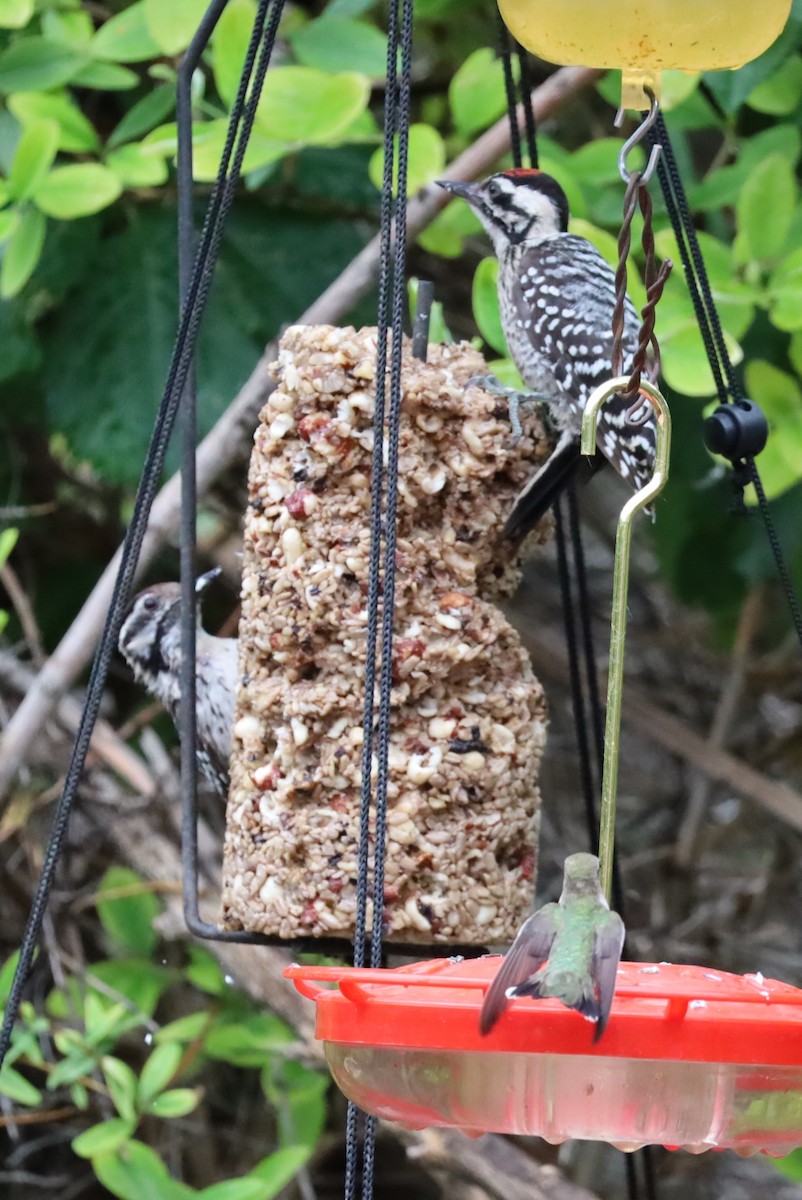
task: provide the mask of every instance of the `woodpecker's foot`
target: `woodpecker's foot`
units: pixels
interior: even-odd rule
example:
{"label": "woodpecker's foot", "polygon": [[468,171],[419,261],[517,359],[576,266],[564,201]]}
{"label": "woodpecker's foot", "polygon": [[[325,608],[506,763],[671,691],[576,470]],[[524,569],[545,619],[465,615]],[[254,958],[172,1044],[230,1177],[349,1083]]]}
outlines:
{"label": "woodpecker's foot", "polygon": [[522,391],[506,387],[494,375],[472,377],[468,382],[468,386],[477,386],[488,393],[507,400],[509,417],[513,438],[513,444],[517,444],[523,433],[520,417],[521,408],[528,405],[540,409],[540,416],[550,429],[552,424],[549,415],[550,398],[536,393]]}

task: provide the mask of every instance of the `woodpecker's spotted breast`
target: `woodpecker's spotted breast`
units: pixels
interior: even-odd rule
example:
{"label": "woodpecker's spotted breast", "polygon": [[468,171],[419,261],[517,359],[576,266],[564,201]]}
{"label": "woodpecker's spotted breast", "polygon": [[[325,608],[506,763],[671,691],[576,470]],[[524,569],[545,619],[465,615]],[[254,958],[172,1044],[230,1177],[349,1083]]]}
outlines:
{"label": "woodpecker's spotted breast", "polygon": [[[516,169],[495,175],[480,184],[447,184],[448,189],[464,197],[477,213],[490,236],[499,261],[498,288],[502,323],[509,350],[524,382],[543,400],[558,437],[553,454],[528,481],[513,509],[504,531],[510,536],[523,534],[543,514],[580,461],[579,445],[584,408],[592,390],[612,377],[612,322],[615,299],[615,277],[611,267],[589,240],[567,233],[568,203],[557,181],[537,170]],[[656,441],[655,417],[647,400],[633,418],[627,416],[632,401],[614,397],[605,404],[598,419],[597,449],[635,490],[643,486],[652,475]],[[628,370],[637,346],[640,322],[632,303],[626,298],[623,347],[624,370]]]}

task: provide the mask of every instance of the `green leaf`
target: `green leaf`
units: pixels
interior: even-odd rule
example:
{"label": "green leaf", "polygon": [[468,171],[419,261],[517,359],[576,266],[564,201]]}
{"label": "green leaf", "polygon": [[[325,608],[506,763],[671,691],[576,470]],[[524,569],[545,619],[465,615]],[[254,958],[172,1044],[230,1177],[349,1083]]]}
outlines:
{"label": "green leaf", "polygon": [[116,63],[106,62],[90,62],[75,75],[72,81],[75,85],[96,90],[120,91],[129,90],[138,86],[140,82],[139,76],[133,71]]}
{"label": "green leaf", "polygon": [[306,67],[285,66],[273,68],[267,75],[263,92],[257,107],[256,128],[266,137],[275,141],[302,144],[332,144],[367,105],[370,92],[370,81],[364,76],[351,72],[332,75]]}
{"label": "green leaf", "polygon": [[[221,118],[198,125],[193,134],[193,176],[196,181],[211,182],[216,179],[221,158],[228,135],[228,119]],[[242,174],[246,175],[282,158],[293,148],[286,143],[278,143],[263,136],[257,129],[250,136],[242,165]],[[174,122],[156,128],[139,143],[142,153],[148,156],[174,157],[177,149],[177,128]]]}
{"label": "green leaf", "polygon": [[114,173],[122,187],[130,189],[156,187],[162,185],[167,181],[169,173],[166,161],[150,153],[139,144],[128,144],[106,155],[105,165]]}
{"label": "green leaf", "polygon": [[164,1042],[156,1047],[146,1061],[140,1073],[138,1092],[140,1101],[147,1103],[167,1087],[173,1078],[180,1064],[183,1052],[182,1046],[177,1042]]}
{"label": "green leaf", "polygon": [[[610,137],[596,139],[586,143],[572,154],[570,160],[570,170],[579,182],[596,187],[619,181],[618,158],[622,144],[619,139]],[[642,168],[646,157],[639,146],[627,159],[630,170]]]}
{"label": "green leaf", "polygon": [[508,354],[500,316],[497,287],[498,273],[498,263],[495,257],[487,257],[479,263],[474,274],[472,289],[472,299],[474,319],[484,340],[495,350],[504,355]]}
{"label": "green leaf", "polygon": [[11,235],[17,227],[19,220],[19,211],[15,208],[10,208],[0,212],[0,242],[6,241]]}
{"label": "green leaf", "polygon": [[[97,1066],[95,1057],[90,1055],[76,1053],[72,1056],[66,1057],[54,1067],[47,1077],[47,1091],[55,1091],[64,1086],[68,1086],[92,1074]],[[61,1049],[60,1040],[54,1037],[57,1048]]]}
{"label": "green leaf", "polygon": [[448,95],[452,116],[457,130],[465,136],[470,136],[490,126],[506,109],[506,95],[502,63],[488,47],[482,47],[469,55],[459,68],[449,84]]}
{"label": "green leaf", "polygon": [[319,18],[307,23],[290,35],[290,42],[297,58],[302,65],[335,74],[344,70],[359,72],[372,78],[382,78],[386,75],[387,59],[387,38],[373,25],[344,17],[331,17],[327,11]]}
{"label": "green leaf", "polygon": [[[5,528],[0,534],[0,567],[5,565],[14,549],[19,539],[19,530],[12,528]],[[0,989],[4,986],[2,978],[0,978]],[[5,963],[2,971],[5,971],[9,963]],[[17,956],[15,956],[11,961],[17,962]]]}
{"label": "green leaf", "polygon": [[159,1093],[147,1106],[148,1113],[156,1117],[167,1119],[183,1117],[194,1111],[201,1099],[201,1089],[185,1088],[176,1088]]}
{"label": "green leaf", "polygon": [[199,1200],[265,1200],[276,1193],[271,1191],[268,1184],[252,1175],[249,1175],[222,1181],[201,1190],[198,1194]]}
{"label": "green leaf", "polygon": [[326,1098],[330,1083],[330,1077],[296,1062],[281,1060],[275,1060],[267,1064],[262,1073],[262,1085],[266,1095],[277,1110],[281,1145],[306,1145],[312,1150],[317,1143],[325,1125],[327,1110]]}
{"label": "green leaf", "polygon": [[469,206],[463,201],[452,201],[442,210],[431,224],[418,235],[418,244],[428,251],[446,258],[456,258],[462,254],[466,237],[481,232],[481,224]]}
{"label": "green leaf", "polygon": [[777,69],[750,92],[747,101],[750,107],[760,112],[775,116],[792,114],[802,101],[802,58],[798,55],[794,55],[781,64]]}
{"label": "green leaf", "polygon": [[58,125],[53,120],[41,119],[26,126],[18,142],[8,179],[9,193],[13,199],[24,200],[32,195],[49,171],[56,155],[59,136]]}
{"label": "green leaf", "polygon": [[8,93],[49,90],[60,86],[75,78],[88,61],[87,55],[72,49],[62,43],[37,36],[32,36],[14,42],[0,53],[0,91]]}
{"label": "green leaf", "polygon": [[48,215],[61,219],[72,219],[93,214],[112,204],[122,192],[122,186],[115,173],[105,166],[95,163],[76,163],[53,169],[35,190],[34,200],[38,207]]}
{"label": "green leaf", "polygon": [[34,11],[34,0],[0,0],[0,28],[17,29],[24,28],[32,18]]}
{"label": "green leaf", "polygon": [[270,1200],[285,1188],[309,1159],[310,1148],[306,1146],[289,1146],[278,1150],[262,1160],[250,1173],[269,1184],[271,1190],[264,1194],[264,1200]]}
{"label": "green leaf", "polygon": [[332,17],[357,16],[362,14],[375,6],[377,0],[330,0],[326,7],[326,15]]}
{"label": "green leaf", "polygon": [[213,71],[216,89],[223,100],[230,107],[236,95],[246,51],[253,28],[256,11],[255,0],[229,0],[212,35]]}
{"label": "green leaf", "polygon": [[240,1017],[230,1023],[222,1023],[209,1031],[205,1044],[205,1051],[210,1057],[223,1060],[237,1066],[262,1066],[278,1048],[292,1043],[294,1036],[287,1026],[276,1017],[267,1013],[257,1013]]}
{"label": "green leaf", "polygon": [[802,24],[797,13],[793,13],[782,33],[766,51],[738,70],[706,72],[703,77],[707,86],[727,113],[734,113],[759,83],[770,76],[799,46]]}
{"label": "green leaf", "polygon": [[798,249],[786,257],[772,272],[767,285],[771,321],[777,328],[790,332],[802,328],[802,250]]}
{"label": "green leaf", "polygon": [[793,170],[789,162],[778,153],[765,159],[757,166],[743,186],[736,205],[738,229],[734,245],[734,258],[736,263],[763,262],[777,257],[782,250],[792,220],[797,194],[797,187]]}
{"label": "green leaf", "polygon": [[[114,63],[127,63],[144,61],[160,57],[161,48],[151,34],[146,19],[146,9],[145,0],[137,0],[137,2],[108,19],[97,32],[91,44],[91,50],[94,57]],[[173,8],[174,0],[164,7]]]}
{"label": "green leaf", "polygon": [[[128,210],[129,223],[85,253],[80,263],[85,274],[68,299],[42,328],[45,391],[50,431],[63,434],[74,456],[93,464],[109,480],[130,485],[137,481],[173,345],[176,323],[175,210],[164,204]],[[202,437],[227,407],[267,341],[283,323],[298,316],[336,276],[363,245],[364,234],[346,220],[263,207],[257,200],[241,197],[227,224],[221,258],[201,333],[198,353],[199,423]]]}
{"label": "green leaf", "polygon": [[[409,127],[409,140],[407,194],[412,195],[443,173],[446,156],[445,145],[439,133],[429,125],[414,124]],[[384,168],[384,151],[381,147],[372,156],[369,165],[369,176],[376,187],[381,191]],[[398,181],[397,170],[397,137],[393,176],[393,188],[397,188]]]}
{"label": "green leaf", "polygon": [[173,1021],[161,1027],[155,1035],[155,1040],[158,1044],[174,1041],[187,1043],[200,1039],[211,1025],[213,1019],[210,1013],[206,1011],[199,1011]]}
{"label": "green leaf", "polygon": [[[126,1007],[118,1002],[114,1002],[96,992],[89,990],[86,995],[84,1006],[84,1018],[86,1030],[86,1043],[88,1047],[97,1047],[110,1039],[115,1039],[131,1025],[132,1015]],[[138,1025],[138,1019],[133,1019]]]}
{"label": "green leaf", "polygon": [[42,120],[53,120],[58,128],[58,148],[64,151],[78,153],[95,150],[99,143],[96,131],[67,93],[20,92],[9,97],[7,103],[10,110],[24,127]]}
{"label": "green leaf", "polygon": [[7,299],[17,295],[30,277],[39,260],[44,242],[46,227],[46,220],[43,214],[33,207],[26,206],[14,231],[6,243],[0,268],[0,298]]}
{"label": "green leaf", "polygon": [[[660,333],[662,356],[662,374],[669,386],[682,395],[702,397],[716,395],[716,387],[698,327],[692,318],[672,331]],[[743,357],[741,349],[731,336],[725,332],[725,341],[733,363],[737,364]]]}
{"label": "green leaf", "polygon": [[[115,942],[136,953],[151,954],[159,938],[153,928],[153,922],[163,909],[158,898],[137,873],[127,868],[112,866],[103,874],[96,898],[98,915],[105,930]],[[131,891],[129,895],[114,897],[114,892]]]}
{"label": "green leaf", "polygon": [[162,84],[148,92],[127,111],[118,124],[107,141],[107,146],[110,150],[141,137],[158,125],[174,112],[175,104],[175,87],[170,84]]}
{"label": "green leaf", "polygon": [[769,423],[770,433],[766,447],[760,454],[759,467],[766,495],[772,500],[802,480],[802,390],[797,380],[768,362],[755,359],[746,365],[745,376],[747,393],[762,409]]}
{"label": "green leaf", "polygon": [[71,1147],[75,1154],[82,1158],[91,1159],[99,1155],[116,1151],[129,1140],[135,1129],[136,1122],[117,1117],[102,1122],[86,1130],[72,1140]]}
{"label": "green leaf", "polygon": [[661,87],[661,106],[664,111],[671,111],[683,103],[697,91],[701,77],[698,72],[686,72],[678,70],[666,70],[662,72]]}
{"label": "green leaf", "polygon": [[186,977],[195,987],[211,995],[219,996],[225,993],[226,985],[222,970],[216,960],[205,947],[196,945],[188,945],[189,963],[185,970]]}
{"label": "green leaf", "polygon": [[169,4],[161,0],[144,0],[145,18],[148,31],[163,53],[172,56],[186,49],[198,27],[207,7],[206,0],[170,0]]}
{"label": "green leaf", "polygon": [[770,1158],[771,1165],[775,1168],[783,1175],[795,1181],[802,1181],[802,1149],[798,1149],[781,1158]]}
{"label": "green leaf", "polygon": [[129,958],[121,960],[108,960],[93,964],[91,971],[92,976],[96,976],[101,982],[127,998],[139,1011],[143,1019],[152,1017],[159,999],[174,977],[174,973],[164,967],[142,958]]}
{"label": "green leaf", "polygon": [[100,1059],[106,1083],[112,1100],[118,1112],[123,1119],[130,1121],[135,1120],[136,1114],[137,1078],[132,1069],[120,1059],[107,1055]]}
{"label": "green leaf", "polygon": [[42,13],[42,33],[53,40],[62,42],[76,49],[85,49],[93,38],[95,30],[91,15],[87,12],[74,9],[70,11],[58,11],[50,9]]}
{"label": "green leaf", "polygon": [[116,1151],[95,1156],[92,1165],[99,1181],[117,1200],[195,1200],[197,1193],[188,1186],[171,1179],[161,1158],[148,1146],[133,1139]]}
{"label": "green leaf", "polygon": [[0,1093],[16,1103],[29,1107],[37,1107],[42,1101],[43,1097],[41,1092],[23,1076],[9,1065],[5,1064],[0,1070]]}

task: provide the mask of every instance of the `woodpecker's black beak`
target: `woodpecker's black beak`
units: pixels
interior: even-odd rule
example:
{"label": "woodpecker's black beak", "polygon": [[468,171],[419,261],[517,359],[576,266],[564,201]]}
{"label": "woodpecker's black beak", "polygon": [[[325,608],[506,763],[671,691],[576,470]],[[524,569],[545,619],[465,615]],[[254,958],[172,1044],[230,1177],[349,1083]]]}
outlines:
{"label": "woodpecker's black beak", "polygon": [[204,573],[197,578],[195,584],[195,591],[197,595],[202,594],[205,590],[221,572],[222,568],[218,566]]}
{"label": "woodpecker's black beak", "polygon": [[480,183],[451,180],[436,181],[437,185],[453,195],[461,197],[469,203],[475,203],[478,199],[480,190],[482,185]]}

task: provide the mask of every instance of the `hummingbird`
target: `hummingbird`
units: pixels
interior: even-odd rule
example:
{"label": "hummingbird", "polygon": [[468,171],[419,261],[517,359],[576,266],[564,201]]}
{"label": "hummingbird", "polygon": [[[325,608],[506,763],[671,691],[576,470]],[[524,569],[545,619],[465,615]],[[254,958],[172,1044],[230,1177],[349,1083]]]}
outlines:
{"label": "hummingbird", "polygon": [[[238,639],[215,637],[201,627],[200,596],[220,571],[219,567],[200,575],[195,584],[197,603],[196,666],[197,762],[219,795],[227,798],[229,785],[229,765],[238,677]],[[136,679],[161,701],[178,727],[181,684],[180,586],[176,581],[150,586],[135,597],[121,628],[118,643],[119,650],[132,669]]]}
{"label": "hummingbird", "polygon": [[485,996],[480,1016],[480,1032],[484,1035],[490,1033],[512,997],[555,998],[597,1024],[593,1043],[599,1042],[607,1024],[614,994],[617,970],[626,931],[621,917],[610,908],[600,886],[598,857],[587,853],[576,853],[565,859],[563,889],[558,903],[548,903],[528,918],[521,928]]}

